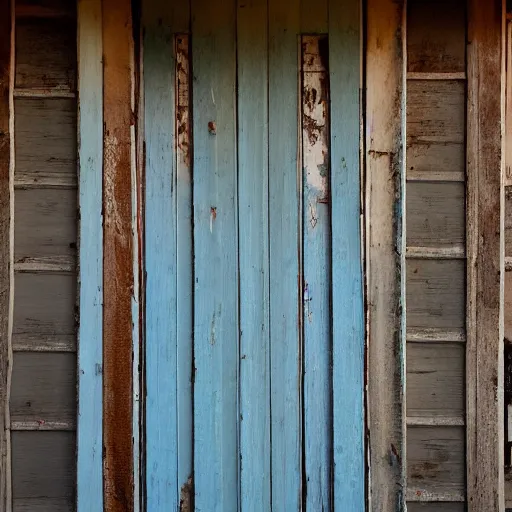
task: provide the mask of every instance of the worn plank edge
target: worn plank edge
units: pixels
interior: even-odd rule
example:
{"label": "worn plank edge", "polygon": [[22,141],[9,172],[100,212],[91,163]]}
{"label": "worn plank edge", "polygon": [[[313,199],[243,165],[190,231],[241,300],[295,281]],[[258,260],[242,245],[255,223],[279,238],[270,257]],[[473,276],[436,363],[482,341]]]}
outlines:
{"label": "worn plank edge", "polygon": [[465,329],[454,329],[432,328],[419,328],[409,327],[406,334],[407,342],[435,342],[462,343],[466,341],[466,334]]}
{"label": "worn plank edge", "polygon": [[406,257],[412,259],[465,259],[465,247],[462,245],[454,245],[450,247],[430,247],[408,246],[406,250]]}

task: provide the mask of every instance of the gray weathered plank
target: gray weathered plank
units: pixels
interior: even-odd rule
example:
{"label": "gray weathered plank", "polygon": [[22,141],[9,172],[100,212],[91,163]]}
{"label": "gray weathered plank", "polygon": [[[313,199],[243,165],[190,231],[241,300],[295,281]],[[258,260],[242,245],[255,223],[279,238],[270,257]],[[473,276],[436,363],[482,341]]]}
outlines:
{"label": "gray weathered plank", "polygon": [[58,184],[65,183],[71,185],[76,183],[77,148],[76,135],[77,106],[75,99],[40,99],[19,98],[15,100],[16,124],[16,139],[15,143],[16,155],[15,184],[32,185],[46,185],[52,183]]}
{"label": "gray weathered plank", "polygon": [[464,181],[465,173],[465,147],[463,143],[459,142],[431,143],[417,143],[410,141],[407,146],[407,180],[413,180]]}
{"label": "gray weathered plank", "polygon": [[460,328],[465,326],[465,262],[461,260],[444,260],[440,261],[430,260],[408,259],[407,266],[407,327]]}
{"label": "gray weathered plank", "polygon": [[460,502],[450,502],[444,503],[440,502],[430,503],[413,503],[409,502],[407,506],[407,511],[410,512],[464,512],[466,509],[465,504]]}
{"label": "gray weathered plank", "polygon": [[459,246],[465,243],[465,188],[464,183],[449,182],[451,183],[408,183],[407,188],[407,246],[442,247]]}
{"label": "gray weathered plank", "polygon": [[13,512],[73,512],[75,509],[74,498],[58,498],[36,497],[34,498],[19,498],[13,500]]}
{"label": "gray weathered plank", "polygon": [[16,261],[22,261],[26,258],[57,256],[69,256],[73,258],[76,254],[77,232],[77,195],[76,190],[35,189],[25,190],[18,189],[15,193],[15,227],[14,252]]}
{"label": "gray weathered plank", "polygon": [[72,353],[36,353],[22,352],[14,354],[12,377],[12,385],[10,405],[12,422],[21,421],[34,421],[42,423],[55,421],[62,422],[74,422],[76,414],[76,355]]}
{"label": "gray weathered plank", "polygon": [[60,19],[47,19],[27,18],[18,20],[16,27],[16,68],[15,87],[20,88],[57,88],[67,90],[75,90],[76,86],[76,24]]}

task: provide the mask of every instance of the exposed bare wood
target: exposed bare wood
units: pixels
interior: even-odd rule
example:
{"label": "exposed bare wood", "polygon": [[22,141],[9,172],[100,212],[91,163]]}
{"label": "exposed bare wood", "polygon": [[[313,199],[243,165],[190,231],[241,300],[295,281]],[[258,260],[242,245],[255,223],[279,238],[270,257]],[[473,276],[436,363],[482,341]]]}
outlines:
{"label": "exposed bare wood", "polygon": [[14,261],[14,269],[18,272],[41,273],[50,273],[54,272],[61,273],[65,273],[74,272],[76,269],[76,258],[72,256],[52,256],[44,257],[45,256],[32,258],[26,257]]}
{"label": "exposed bare wood", "polygon": [[74,431],[76,428],[76,421],[72,420],[66,421],[46,421],[42,419],[40,420],[26,420],[18,419],[11,422],[11,431]]}
{"label": "exposed bare wood", "polygon": [[466,80],[466,72],[407,72],[407,80]]}
{"label": "exposed bare wood", "polygon": [[[505,136],[507,141],[512,141],[512,22],[509,18],[509,14],[507,14],[506,31],[506,45],[505,49],[506,53],[506,72],[505,85],[506,89],[505,122]],[[505,145],[505,186],[512,185],[512,144],[509,143]]]}
{"label": "exposed bare wood", "polygon": [[133,143],[132,126],[135,120],[132,108],[134,51],[133,46],[131,0],[104,0],[103,6],[104,104],[104,172],[103,197],[104,219],[104,263],[103,268],[104,284],[103,333],[103,388],[104,509],[113,512],[131,512],[134,506],[133,414],[133,388],[132,355],[133,351],[132,298],[134,284],[132,223]]}
{"label": "exposed bare wood", "polygon": [[406,256],[410,258],[423,259],[461,259],[465,258],[465,246],[460,245],[449,247],[420,247],[408,246],[406,252]]}
{"label": "exposed bare wood", "polygon": [[512,257],[505,257],[504,259],[505,271],[508,272],[512,271]]}
{"label": "exposed bare wood", "polygon": [[404,284],[404,255],[402,226],[403,196],[403,129],[402,125],[405,73],[403,42],[405,38],[403,2],[391,0],[369,0],[367,7],[366,83],[367,87],[366,112],[366,175],[367,280],[369,326],[368,355],[368,413],[371,477],[369,484],[370,511],[391,512],[403,508],[403,490],[405,486],[405,474],[402,462],[405,458],[405,416],[403,391],[404,365],[404,325],[400,312],[403,306],[401,300]]}
{"label": "exposed bare wood", "polygon": [[455,329],[445,328],[447,329],[439,328],[421,328],[409,327],[407,330],[407,342],[447,342],[451,343],[464,342],[466,341],[466,334],[464,328]]}
{"label": "exposed bare wood", "polygon": [[14,352],[76,352],[76,335],[40,334],[14,334],[12,337],[12,348]]}
{"label": "exposed bare wood", "polygon": [[457,491],[453,492],[433,492],[422,490],[407,489],[407,501],[414,502],[465,502],[465,497],[464,492]]}
{"label": "exposed bare wood", "polygon": [[13,154],[12,147],[13,143],[12,96],[13,66],[13,40],[12,5],[10,0],[0,0],[0,510],[11,511],[11,487],[10,446],[9,425],[10,421],[9,410],[9,399],[10,377],[12,358],[10,342],[11,325],[12,268],[11,270],[12,254],[11,210],[12,174],[13,167],[12,158]]}
{"label": "exposed bare wood", "polygon": [[51,89],[15,89],[13,94],[15,98],[59,98],[63,99],[68,98],[76,98],[76,93],[68,89],[56,88]]}
{"label": "exposed bare wood", "polygon": [[503,160],[504,72],[504,3],[500,0],[468,0],[468,53],[467,168],[468,176],[467,199],[467,254],[468,258],[467,273],[467,390],[467,476],[468,508],[470,512],[500,512],[504,510],[504,471],[503,346],[504,324],[503,312],[504,252],[504,190],[502,184]]}
{"label": "exposed bare wood", "polygon": [[464,416],[412,416],[407,418],[407,425],[410,426],[465,426],[465,420]]}

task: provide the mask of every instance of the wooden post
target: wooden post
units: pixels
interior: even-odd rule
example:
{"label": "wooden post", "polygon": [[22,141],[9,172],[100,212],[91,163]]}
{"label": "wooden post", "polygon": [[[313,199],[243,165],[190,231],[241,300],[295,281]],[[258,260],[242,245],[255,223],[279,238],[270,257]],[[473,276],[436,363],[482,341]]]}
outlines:
{"label": "wooden post", "polygon": [[134,509],[133,411],[133,376],[132,369],[133,335],[132,302],[134,294],[134,262],[133,237],[137,232],[133,216],[133,194],[137,192],[134,180],[134,125],[133,102],[134,87],[133,72],[133,44],[131,2],[127,0],[104,0],[103,5],[103,28],[104,86],[103,90],[104,134],[103,178],[104,242],[103,268],[104,286],[103,315],[103,392],[104,510],[129,512]]}
{"label": "wooden post", "polygon": [[402,226],[402,211],[404,207],[403,136],[403,105],[404,77],[403,40],[403,2],[391,0],[369,0],[367,10],[367,53],[366,156],[367,185],[366,190],[367,265],[368,335],[368,413],[371,478],[370,483],[370,510],[391,512],[402,508],[405,486],[404,463],[405,458],[404,419],[404,378],[405,368],[403,311],[404,307],[404,256]]}
{"label": "wooden post", "polygon": [[467,465],[468,509],[473,512],[500,512],[504,510],[504,453],[503,364],[504,201],[503,176],[504,88],[504,14],[502,0],[479,1],[468,0],[468,43],[467,180],[467,281],[468,285],[467,304]]}
{"label": "wooden post", "polygon": [[10,423],[9,406],[9,394],[12,353],[11,343],[12,311],[12,279],[13,275],[12,260],[12,232],[11,219],[13,192],[13,124],[12,119],[13,61],[14,34],[13,29],[13,3],[9,0],[0,0],[0,510],[11,511]]}

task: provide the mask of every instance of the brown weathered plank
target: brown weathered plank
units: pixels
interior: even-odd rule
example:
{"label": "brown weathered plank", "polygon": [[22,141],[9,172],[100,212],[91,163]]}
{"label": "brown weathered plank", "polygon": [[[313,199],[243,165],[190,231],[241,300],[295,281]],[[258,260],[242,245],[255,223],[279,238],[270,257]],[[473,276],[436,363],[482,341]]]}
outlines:
{"label": "brown weathered plank", "polygon": [[8,408],[10,379],[10,359],[11,355],[10,338],[10,322],[11,314],[10,310],[11,288],[11,233],[10,229],[11,193],[11,173],[12,135],[11,102],[13,54],[12,38],[12,5],[10,0],[0,0],[0,510],[10,510],[10,440],[7,428],[10,421]]}
{"label": "brown weathered plank", "polygon": [[76,2],[68,0],[16,0],[16,18],[27,17],[61,17],[74,18],[76,15]]}
{"label": "brown weathered plank", "polygon": [[504,2],[500,0],[468,0],[468,114],[467,169],[468,177],[467,200],[468,223],[467,232],[467,253],[468,257],[467,276],[468,289],[467,326],[467,475],[468,507],[470,512],[500,512],[504,510],[504,472],[503,345],[503,300],[504,254],[503,245],[504,217],[503,213],[504,197],[502,182],[503,167],[504,55],[502,51],[503,39]]}
{"label": "brown weathered plank", "polygon": [[60,19],[47,19],[27,18],[18,20],[16,27],[16,73],[15,84],[17,88],[34,88],[38,89],[53,88],[68,90],[76,90],[76,24]]}
{"label": "brown weathered plank", "polygon": [[134,281],[133,267],[132,212],[132,164],[131,160],[133,115],[132,108],[133,68],[133,53],[131,4],[130,0],[104,0],[103,5],[104,104],[104,173],[103,196],[104,218],[104,265],[103,352],[104,356],[103,379],[104,398],[103,421],[104,467],[104,508],[109,511],[129,512],[133,509],[134,497],[132,427],[133,402],[132,349],[132,324],[131,305]]}
{"label": "brown weathered plank", "polygon": [[402,508],[405,477],[402,461],[405,457],[405,417],[402,380],[404,360],[403,324],[400,312],[404,277],[403,246],[397,246],[400,239],[403,243],[401,217],[402,206],[403,182],[403,133],[402,128],[404,63],[403,54],[403,2],[391,0],[369,0],[367,7],[367,28],[366,65],[367,73],[366,126],[366,152],[367,262],[367,297],[369,319],[368,360],[368,423],[369,427],[371,479],[369,483],[370,511],[389,512]]}

